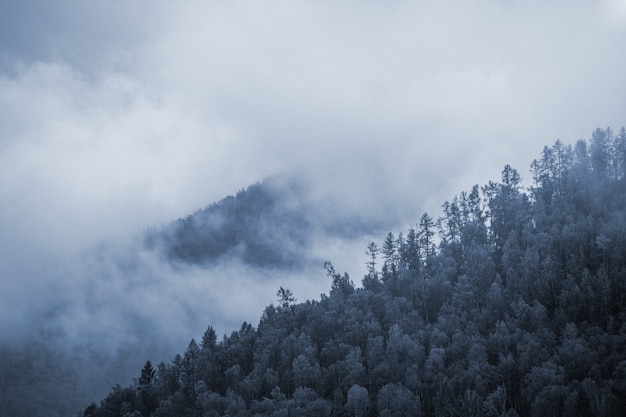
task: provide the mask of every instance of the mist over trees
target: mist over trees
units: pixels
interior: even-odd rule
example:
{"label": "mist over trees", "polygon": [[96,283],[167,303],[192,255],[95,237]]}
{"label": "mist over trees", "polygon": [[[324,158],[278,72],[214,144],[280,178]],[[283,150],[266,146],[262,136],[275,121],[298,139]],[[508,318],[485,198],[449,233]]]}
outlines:
{"label": "mist over trees", "polygon": [[205,264],[227,256],[234,256],[253,266],[263,267],[274,266],[284,267],[293,265],[298,259],[299,252],[306,247],[305,236],[312,226],[297,203],[290,207],[285,206],[286,194],[293,195],[298,191],[292,189],[297,186],[294,182],[280,191],[266,183],[258,183],[184,218],[179,219],[162,229],[153,229],[146,234],[146,247],[161,249],[171,261]]}
{"label": "mist over trees", "polygon": [[[103,402],[86,407],[82,416],[458,416],[618,416],[626,412],[626,129],[616,134],[609,129],[596,129],[589,141],[580,140],[572,146],[559,141],[545,148],[531,166],[532,186],[525,189],[519,171],[506,164],[500,180],[463,192],[442,204],[443,214],[438,220],[425,212],[405,233],[388,233],[382,242],[364,247],[367,274],[356,287],[350,275],[338,273],[330,262],[324,264],[331,289],[319,299],[298,303],[289,289],[281,287],[277,294],[278,305],[266,307],[256,328],[247,323],[220,340],[210,325],[199,342],[191,340],[186,351],[167,363],[146,363],[132,386],[115,386]],[[196,253],[187,247],[182,253]]]}
{"label": "mist over trees", "polygon": [[237,259],[252,267],[271,268],[297,268],[312,261],[308,251],[313,244],[312,237],[318,235],[346,237],[359,236],[373,230],[381,230],[382,225],[374,221],[368,221],[367,216],[358,214],[345,215],[337,213],[334,219],[323,218],[322,213],[326,211],[308,199],[306,183],[302,180],[271,177],[263,181],[252,185],[205,208],[160,228],[152,228],[145,234],[144,243],[147,248],[162,252],[171,263],[192,263],[200,265],[207,265],[226,259]]}

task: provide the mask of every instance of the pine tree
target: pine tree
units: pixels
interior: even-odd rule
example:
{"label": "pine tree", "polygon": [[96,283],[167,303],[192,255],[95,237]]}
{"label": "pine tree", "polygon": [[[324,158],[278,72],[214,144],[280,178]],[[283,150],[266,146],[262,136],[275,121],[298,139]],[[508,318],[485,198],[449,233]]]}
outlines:
{"label": "pine tree", "polygon": [[147,386],[151,384],[155,376],[156,372],[153,368],[153,367],[150,360],[147,360],[147,361],[141,371],[141,375],[138,382],[140,386]]}
{"label": "pine tree", "polygon": [[430,261],[431,257],[434,253],[434,245],[433,238],[435,234],[433,230],[435,224],[431,216],[424,212],[419,221],[419,229],[418,234],[422,260],[427,270],[427,274],[429,271]]}
{"label": "pine tree", "polygon": [[370,242],[367,247],[366,255],[370,256],[370,260],[366,264],[367,266],[368,276],[376,277],[376,257],[379,251],[379,250],[375,242]]}
{"label": "pine tree", "polygon": [[293,295],[292,291],[289,289],[284,288],[281,286],[277,292],[276,294],[278,302],[279,302],[280,306],[284,308],[288,308],[291,305],[297,301],[297,300]]}
{"label": "pine tree", "polygon": [[216,347],[217,339],[217,335],[215,331],[212,326],[209,326],[205,332],[202,337],[201,344],[201,350],[203,351],[208,350],[212,350]]}
{"label": "pine tree", "polygon": [[394,280],[397,276],[397,263],[398,259],[397,252],[396,241],[393,234],[389,232],[386,237],[385,241],[384,241],[380,252],[382,253],[384,261],[383,266],[383,281]]}

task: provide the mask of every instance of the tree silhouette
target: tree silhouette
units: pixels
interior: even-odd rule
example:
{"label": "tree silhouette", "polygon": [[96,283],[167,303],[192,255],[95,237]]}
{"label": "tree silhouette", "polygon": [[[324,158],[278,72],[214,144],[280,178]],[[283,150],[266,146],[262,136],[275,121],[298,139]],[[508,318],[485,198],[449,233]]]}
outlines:
{"label": "tree silhouette", "polygon": [[279,305],[283,307],[283,308],[287,308],[288,307],[297,301],[297,300],[293,295],[292,291],[289,289],[284,288],[281,286],[277,292],[276,294]]}

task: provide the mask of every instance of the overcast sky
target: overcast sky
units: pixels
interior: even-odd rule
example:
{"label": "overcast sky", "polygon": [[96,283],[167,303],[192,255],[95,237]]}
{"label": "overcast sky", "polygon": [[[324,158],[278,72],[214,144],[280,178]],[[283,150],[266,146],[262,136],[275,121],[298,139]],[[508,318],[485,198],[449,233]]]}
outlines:
{"label": "overcast sky", "polygon": [[567,143],[589,137],[593,128],[611,126],[616,130],[626,123],[626,1],[292,1],[259,2],[193,1],[4,1],[0,5],[0,274],[4,288],[0,295],[0,331],[15,328],[16,318],[50,299],[45,288],[81,273],[67,274],[64,261],[102,241],[124,241],[144,228],[188,214],[269,175],[286,172],[309,178],[319,199],[337,200],[336,210],[361,211],[401,219],[403,230],[425,210],[437,217],[441,202],[474,185],[497,179],[503,166],[509,162],[529,181],[528,166],[545,145],[560,139]]}

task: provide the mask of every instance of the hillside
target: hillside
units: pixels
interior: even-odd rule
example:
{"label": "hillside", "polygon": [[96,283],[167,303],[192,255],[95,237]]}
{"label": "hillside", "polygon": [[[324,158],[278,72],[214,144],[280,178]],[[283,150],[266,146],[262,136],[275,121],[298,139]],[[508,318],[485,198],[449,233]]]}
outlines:
{"label": "hillside", "polygon": [[[225,257],[236,257],[251,265],[262,267],[273,266],[284,267],[293,264],[302,250],[306,248],[306,235],[310,230],[311,225],[305,216],[299,202],[292,200],[297,192],[295,184],[279,190],[266,182],[252,185],[233,196],[227,197],[191,215],[173,222],[163,229],[149,231],[146,237],[146,246],[152,248],[159,247],[171,261],[188,262],[202,264],[218,260]],[[286,201],[292,201],[291,206],[285,205]]]}
{"label": "hillside", "polygon": [[331,220],[321,217],[328,209],[320,206],[320,202],[309,199],[307,185],[302,181],[280,177],[271,177],[239,191],[190,215],[172,222],[164,227],[151,229],[146,234],[144,242],[147,248],[162,252],[170,262],[208,265],[232,258],[253,267],[268,268],[297,268],[312,262],[319,263],[319,259],[311,259],[310,251],[314,236],[351,238],[384,229],[379,221],[374,221],[363,215],[353,213],[349,216],[337,213],[335,218]]}
{"label": "hillside", "polygon": [[589,141],[580,140],[572,146],[558,142],[544,149],[531,166],[533,185],[524,190],[518,170],[506,165],[500,181],[474,187],[443,204],[443,216],[436,220],[425,213],[404,233],[388,233],[383,242],[368,244],[368,273],[357,287],[348,274],[338,274],[329,262],[326,266],[331,291],[319,299],[296,303],[285,288],[277,293],[277,304],[266,307],[256,328],[247,322],[220,341],[210,325],[198,343],[192,339],[187,350],[168,363],[146,363],[132,386],[116,386],[100,404],[91,404],[83,416],[409,416],[610,416],[626,414],[626,132],[623,128],[616,136],[609,130],[596,129]]}

